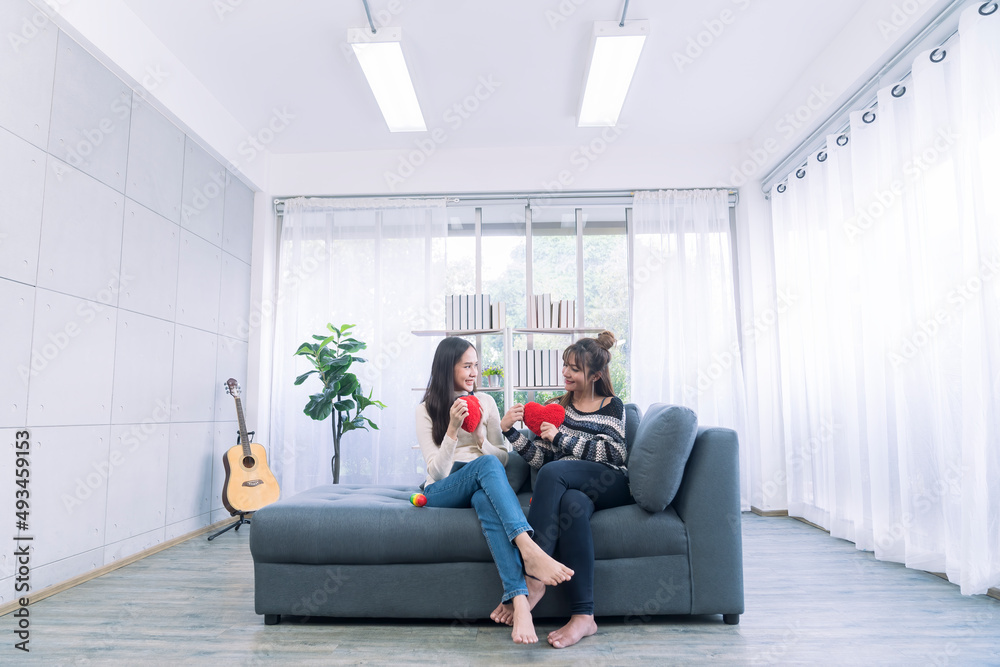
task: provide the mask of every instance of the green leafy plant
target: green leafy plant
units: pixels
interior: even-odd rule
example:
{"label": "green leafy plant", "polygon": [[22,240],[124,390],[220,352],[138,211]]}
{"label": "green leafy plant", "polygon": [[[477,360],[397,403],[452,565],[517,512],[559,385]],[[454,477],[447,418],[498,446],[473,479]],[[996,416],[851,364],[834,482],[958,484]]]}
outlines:
{"label": "green leafy plant", "polygon": [[303,342],[294,354],[308,358],[315,368],[297,377],[294,384],[300,386],[310,375],[317,374],[324,387],[320,393],[310,395],[303,412],[314,420],[322,421],[333,415],[332,428],[334,443],[334,455],[331,461],[334,484],[339,483],[340,469],[340,447],[342,434],[352,430],[373,428],[378,431],[378,425],[362,414],[365,409],[372,406],[382,409],[386,407],[381,401],[372,399],[372,390],[366,396],[356,375],[348,371],[354,362],[365,363],[365,359],[353,355],[359,351],[367,348],[367,344],[348,335],[348,330],[356,325],[346,324],[338,328],[331,324],[326,325],[331,335],[312,335],[313,339],[320,342]]}

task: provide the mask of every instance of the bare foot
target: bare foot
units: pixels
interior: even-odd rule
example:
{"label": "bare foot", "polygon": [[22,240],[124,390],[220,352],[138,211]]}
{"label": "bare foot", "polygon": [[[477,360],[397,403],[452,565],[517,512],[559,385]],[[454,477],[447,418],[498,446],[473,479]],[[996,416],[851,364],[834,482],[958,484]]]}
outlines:
{"label": "bare foot", "polygon": [[569,580],[575,572],[547,554],[525,533],[520,533],[514,541],[521,554],[526,573],[534,577],[546,585],[555,585]]}
{"label": "bare foot", "polygon": [[502,603],[490,614],[490,618],[499,624],[504,624],[509,626],[513,624],[514,613],[512,603]]}
{"label": "bare foot", "polygon": [[548,634],[547,640],[554,648],[563,648],[571,646],[580,641],[583,637],[594,635],[597,631],[597,626],[592,615],[572,615],[568,623],[561,628]]}
{"label": "bare foot", "polygon": [[525,577],[528,591],[528,595],[527,598],[530,610],[533,610],[545,593],[547,587],[543,583],[532,577]]}
{"label": "bare foot", "polygon": [[519,595],[514,597],[512,601],[513,613],[513,625],[512,636],[514,643],[521,644],[530,644],[537,643],[538,639],[533,625],[533,621],[526,596]]}

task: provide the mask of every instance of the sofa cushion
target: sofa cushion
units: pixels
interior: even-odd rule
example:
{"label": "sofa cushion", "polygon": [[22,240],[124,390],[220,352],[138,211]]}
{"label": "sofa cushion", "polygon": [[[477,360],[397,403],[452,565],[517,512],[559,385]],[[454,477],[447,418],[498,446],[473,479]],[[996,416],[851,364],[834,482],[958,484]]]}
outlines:
{"label": "sofa cushion", "polygon": [[505,465],[505,472],[509,483],[512,489],[517,493],[521,491],[530,475],[531,469],[527,462],[515,451],[508,452],[508,459]]}
{"label": "sofa cushion", "polygon": [[[474,509],[416,508],[409,503],[412,487],[353,485],[342,484],[321,486],[264,507],[254,514],[249,544],[255,562],[313,564],[368,564],[493,562]],[[595,512],[592,521],[596,559],[604,559],[687,554],[686,528],[672,509],[656,514],[649,514],[634,504]],[[522,508],[527,511],[528,494],[520,494]]]}
{"label": "sofa cushion", "polygon": [[634,442],[637,431],[642,418],[642,413],[638,406],[631,403],[624,405],[625,410],[626,442],[626,448],[630,452]]}
{"label": "sofa cushion", "polygon": [[697,434],[697,415],[687,407],[659,404],[654,404],[647,411],[639,426],[627,461],[630,489],[638,505],[650,512],[660,512],[671,503],[681,483],[685,466]]}
{"label": "sofa cushion", "polygon": [[265,562],[315,564],[386,564],[395,563],[482,562],[492,560],[474,509],[418,508],[410,504],[408,497],[417,490],[410,486],[396,486],[337,484],[316,487],[258,510],[253,518],[250,542],[255,560]]}

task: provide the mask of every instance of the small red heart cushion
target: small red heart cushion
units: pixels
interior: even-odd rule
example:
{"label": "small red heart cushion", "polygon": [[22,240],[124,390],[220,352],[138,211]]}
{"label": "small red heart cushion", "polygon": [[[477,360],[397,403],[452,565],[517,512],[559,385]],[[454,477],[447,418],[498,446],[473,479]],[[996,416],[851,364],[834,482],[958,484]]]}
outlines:
{"label": "small red heart cushion", "polygon": [[540,427],[543,422],[547,422],[552,424],[557,428],[562,425],[565,419],[565,409],[559,403],[554,403],[543,406],[535,402],[529,402],[524,407],[524,423],[527,428],[537,435],[540,435]]}
{"label": "small red heart cushion", "polygon": [[481,405],[476,397],[471,395],[459,396],[459,399],[463,400],[467,403],[468,409],[468,414],[462,424],[462,429],[470,433],[474,432],[480,423],[482,415]]}

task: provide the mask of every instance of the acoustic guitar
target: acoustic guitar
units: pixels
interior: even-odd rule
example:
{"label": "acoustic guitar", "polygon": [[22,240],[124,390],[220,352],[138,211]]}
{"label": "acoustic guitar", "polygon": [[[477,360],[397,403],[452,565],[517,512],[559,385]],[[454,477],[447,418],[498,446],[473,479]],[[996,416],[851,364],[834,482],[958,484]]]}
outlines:
{"label": "acoustic guitar", "polygon": [[259,444],[249,442],[240,397],[240,387],[235,379],[231,378],[226,383],[226,390],[235,400],[239,424],[240,444],[232,447],[224,455],[225,481],[222,496],[223,506],[233,514],[244,512],[252,512],[276,501],[280,494],[278,483],[268,467],[265,449]]}

